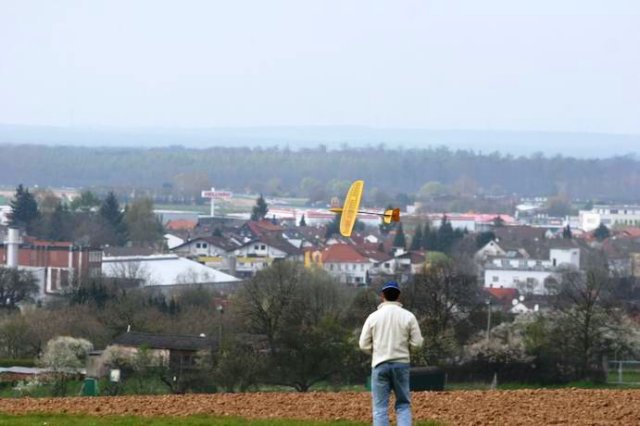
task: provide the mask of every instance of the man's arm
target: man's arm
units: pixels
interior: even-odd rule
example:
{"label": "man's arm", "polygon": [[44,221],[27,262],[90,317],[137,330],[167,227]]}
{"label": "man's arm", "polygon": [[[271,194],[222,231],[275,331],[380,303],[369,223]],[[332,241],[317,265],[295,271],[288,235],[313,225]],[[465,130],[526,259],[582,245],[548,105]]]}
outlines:
{"label": "man's arm", "polygon": [[369,318],[368,317],[363,326],[359,340],[359,345],[360,349],[366,353],[371,354],[373,348],[372,331]]}
{"label": "man's arm", "polygon": [[422,337],[418,322],[414,315],[410,322],[409,345],[414,348],[418,348],[422,346],[423,342],[423,337]]}

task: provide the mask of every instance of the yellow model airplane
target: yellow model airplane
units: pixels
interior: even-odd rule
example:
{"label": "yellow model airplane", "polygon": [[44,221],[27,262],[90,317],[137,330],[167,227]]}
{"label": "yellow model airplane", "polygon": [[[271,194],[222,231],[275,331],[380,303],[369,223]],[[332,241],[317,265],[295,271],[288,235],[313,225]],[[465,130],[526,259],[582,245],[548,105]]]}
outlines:
{"label": "yellow model airplane", "polygon": [[385,210],[384,213],[380,213],[364,211],[359,210],[360,203],[364,189],[364,180],[356,180],[352,184],[347,193],[344,204],[342,208],[338,207],[332,208],[329,210],[335,213],[342,214],[340,222],[340,234],[346,237],[350,236],[354,227],[358,213],[364,213],[382,216],[384,223],[388,224],[392,222],[398,222],[400,219],[400,209],[398,208]]}

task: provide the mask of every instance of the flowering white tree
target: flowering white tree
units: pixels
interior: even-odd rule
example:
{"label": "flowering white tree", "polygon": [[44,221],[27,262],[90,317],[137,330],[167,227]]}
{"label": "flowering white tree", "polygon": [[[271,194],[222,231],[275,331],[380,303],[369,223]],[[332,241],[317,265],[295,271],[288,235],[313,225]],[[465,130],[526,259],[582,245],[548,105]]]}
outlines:
{"label": "flowering white tree", "polygon": [[63,336],[58,336],[48,341],[40,362],[43,366],[51,369],[54,373],[55,381],[53,390],[55,395],[64,395],[66,392],[66,382],[68,374],[77,372],[80,369],[85,367],[89,353],[93,348],[93,344],[86,339]]}
{"label": "flowering white tree", "polygon": [[527,354],[526,335],[528,327],[534,320],[533,316],[524,314],[519,316],[512,323],[503,323],[492,329],[490,340],[481,334],[476,342],[465,347],[464,354],[465,361],[482,361],[492,364],[499,365],[513,363],[527,363],[533,361],[534,357]]}
{"label": "flowering white tree", "polygon": [[41,359],[42,365],[51,369],[57,372],[73,372],[85,367],[89,352],[93,349],[93,344],[88,340],[81,338],[76,338],[65,336],[58,336],[48,341],[44,352]]}

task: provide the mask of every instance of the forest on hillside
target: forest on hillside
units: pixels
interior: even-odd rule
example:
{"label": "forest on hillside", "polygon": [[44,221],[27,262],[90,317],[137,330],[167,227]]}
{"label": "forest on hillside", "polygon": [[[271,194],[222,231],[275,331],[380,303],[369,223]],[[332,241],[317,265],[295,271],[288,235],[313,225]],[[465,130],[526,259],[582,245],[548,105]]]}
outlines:
{"label": "forest on hillside", "polygon": [[0,145],[0,185],[13,186],[22,183],[28,186],[66,186],[80,188],[136,188],[149,190],[155,193],[178,191],[199,194],[200,190],[213,186],[239,192],[263,193],[273,195],[306,197],[320,200],[332,195],[342,193],[350,180],[366,179],[368,187],[391,195],[406,194],[413,196],[431,190],[436,196],[443,188],[455,194],[478,194],[486,196],[546,196],[563,195],[573,199],[634,202],[640,199],[640,161],[631,155],[601,159],[579,159],[559,156],[547,157],[543,153],[518,157],[498,153],[484,154],[461,150],[453,151],[445,147],[424,149],[391,149],[383,147],[327,149],[324,145],[308,149],[220,147],[197,149],[179,147],[137,148],[102,148],[26,145]]}

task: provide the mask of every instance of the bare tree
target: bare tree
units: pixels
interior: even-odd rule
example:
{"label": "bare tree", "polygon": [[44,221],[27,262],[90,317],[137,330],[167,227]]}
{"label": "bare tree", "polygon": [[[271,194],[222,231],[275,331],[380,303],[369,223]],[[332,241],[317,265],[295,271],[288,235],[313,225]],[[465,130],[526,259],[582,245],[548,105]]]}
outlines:
{"label": "bare tree", "polygon": [[19,303],[24,302],[32,301],[39,290],[36,278],[31,272],[23,269],[0,267],[0,309],[14,309]]}
{"label": "bare tree", "polygon": [[307,269],[299,264],[288,262],[277,262],[257,275],[239,292],[237,300],[241,318],[245,318],[247,331],[266,336],[269,352],[265,360],[268,365],[266,382],[294,387],[297,391],[307,391],[313,384],[326,379],[348,367],[346,360],[350,351],[355,351],[356,345],[352,339],[352,330],[342,322],[352,300],[343,287],[322,270]]}
{"label": "bare tree", "polygon": [[600,378],[603,369],[602,361],[607,349],[605,336],[608,330],[615,327],[620,321],[621,317],[612,297],[613,281],[608,269],[605,257],[591,259],[586,270],[566,269],[561,275],[560,280],[551,280],[546,284],[553,298],[554,307],[562,317],[557,325],[563,329],[564,342],[560,342],[565,348],[577,361],[575,366],[577,378]]}
{"label": "bare tree", "polygon": [[141,285],[151,285],[150,274],[147,267],[140,262],[132,261],[123,261],[121,262],[117,262],[111,263],[111,277],[130,282],[137,282]]}
{"label": "bare tree", "polygon": [[420,274],[416,274],[403,291],[402,298],[404,305],[415,314],[419,321],[425,338],[424,353],[425,361],[430,364],[438,364],[452,354],[455,348],[455,326],[464,319],[470,310],[477,305],[479,290],[475,274],[469,273],[457,263],[450,259],[444,259],[424,268]]}

